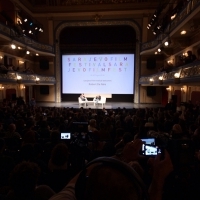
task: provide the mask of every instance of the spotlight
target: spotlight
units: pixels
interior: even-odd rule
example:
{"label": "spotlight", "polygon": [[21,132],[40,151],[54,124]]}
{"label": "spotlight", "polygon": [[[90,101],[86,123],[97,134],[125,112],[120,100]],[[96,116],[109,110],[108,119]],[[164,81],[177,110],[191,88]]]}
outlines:
{"label": "spotlight", "polygon": [[158,48],[158,52],[160,53],[161,52],[161,48]]}
{"label": "spotlight", "polygon": [[30,51],[26,51],[26,54],[30,54]]}
{"label": "spotlight", "polygon": [[170,45],[169,44],[169,42],[167,41],[163,44],[166,46]]}
{"label": "spotlight", "polygon": [[14,49],[16,49],[16,45],[12,44],[11,43],[11,48]]}
{"label": "spotlight", "polygon": [[27,22],[29,20],[26,18],[25,17],[24,22]]}
{"label": "spotlight", "polygon": [[33,24],[31,21],[29,25],[32,26]]}

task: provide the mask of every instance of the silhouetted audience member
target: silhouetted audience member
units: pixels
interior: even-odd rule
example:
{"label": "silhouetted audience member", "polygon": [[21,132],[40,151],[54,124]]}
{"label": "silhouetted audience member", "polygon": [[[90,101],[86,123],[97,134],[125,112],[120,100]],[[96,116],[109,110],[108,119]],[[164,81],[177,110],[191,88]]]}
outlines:
{"label": "silhouetted audience member", "polygon": [[185,59],[185,64],[188,64],[196,60],[196,55],[191,52],[193,51],[187,51],[187,55],[188,54]]}
{"label": "silhouetted audience member", "polygon": [[11,173],[10,176],[10,190],[6,197],[6,200],[25,200],[29,199],[34,200],[48,200],[51,196],[55,194],[55,193],[51,188],[46,185],[37,185],[38,180],[40,175],[40,169],[37,164],[36,164],[32,162],[24,162],[17,164]]}
{"label": "silhouetted audience member", "polygon": [[74,174],[70,168],[70,166],[68,162],[69,158],[69,151],[67,145],[63,143],[60,143],[55,146],[52,151],[51,156],[49,161],[48,166],[49,171],[47,175],[46,184],[50,186],[56,193],[62,190],[65,186],[70,180],[74,175]]}

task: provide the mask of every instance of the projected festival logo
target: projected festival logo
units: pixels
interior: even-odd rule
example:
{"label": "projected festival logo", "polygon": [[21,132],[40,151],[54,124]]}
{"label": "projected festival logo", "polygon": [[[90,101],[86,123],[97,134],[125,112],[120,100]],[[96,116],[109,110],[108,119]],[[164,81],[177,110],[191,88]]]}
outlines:
{"label": "projected festival logo", "polygon": [[[128,81],[130,86],[130,82],[133,83],[134,71],[134,54],[104,54],[102,55],[62,55],[63,86],[63,92],[68,92],[75,93],[70,88],[66,86],[69,82],[77,85],[78,83],[80,89],[79,93],[86,90],[80,90],[84,87],[88,87],[89,92],[96,92],[98,89],[98,92],[111,92],[108,87],[112,88],[112,93],[118,93],[121,87],[127,87],[126,83],[122,83]],[[128,86],[132,92],[132,87]],[[64,91],[66,87],[68,91]],[[94,86],[99,86],[97,87]]]}
{"label": "projected festival logo", "polygon": [[122,72],[123,70],[126,71],[126,68],[129,67],[129,64],[127,55],[123,56],[125,57],[121,57],[105,56],[106,57],[100,56],[91,56],[89,57],[85,56],[71,57],[73,58],[68,57],[67,62],[68,68],[68,72],[72,71],[73,72],[81,72],[79,71],[86,72],[86,71],[93,72]]}

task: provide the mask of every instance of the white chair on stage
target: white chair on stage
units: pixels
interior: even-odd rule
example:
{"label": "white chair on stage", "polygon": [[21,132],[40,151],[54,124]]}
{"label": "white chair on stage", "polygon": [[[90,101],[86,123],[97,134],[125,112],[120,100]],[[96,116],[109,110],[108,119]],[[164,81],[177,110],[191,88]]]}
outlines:
{"label": "white chair on stage", "polygon": [[101,100],[97,101],[96,102],[95,98],[93,99],[95,107],[96,106],[99,104],[102,104],[102,109],[106,102],[106,97],[101,97]]}
{"label": "white chair on stage", "polygon": [[83,101],[79,96],[78,99],[79,107],[80,107],[84,104],[86,107],[87,101]]}

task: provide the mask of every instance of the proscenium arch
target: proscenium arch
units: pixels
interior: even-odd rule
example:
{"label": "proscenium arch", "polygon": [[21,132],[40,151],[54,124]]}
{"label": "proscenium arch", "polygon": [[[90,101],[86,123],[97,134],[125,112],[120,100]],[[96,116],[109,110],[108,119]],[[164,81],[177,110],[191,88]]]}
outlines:
{"label": "proscenium arch", "polygon": [[[137,40],[140,41],[140,30],[138,26],[135,22],[131,21],[105,21],[101,22],[65,22],[59,25],[57,29],[56,28],[55,39],[57,41],[55,47],[55,55],[56,53],[55,62],[55,72],[56,76],[55,95],[56,93],[55,101],[56,103],[60,103],[61,101],[61,63],[60,50],[59,45],[60,47],[60,42],[59,37],[62,30],[67,27],[78,27],[97,26],[108,26],[127,25],[132,27],[135,31]],[[140,46],[139,42],[136,42],[135,55],[135,77],[134,82],[135,80],[134,89],[134,103],[139,103],[139,69],[140,63],[139,65],[140,53],[139,55],[140,50]]]}

